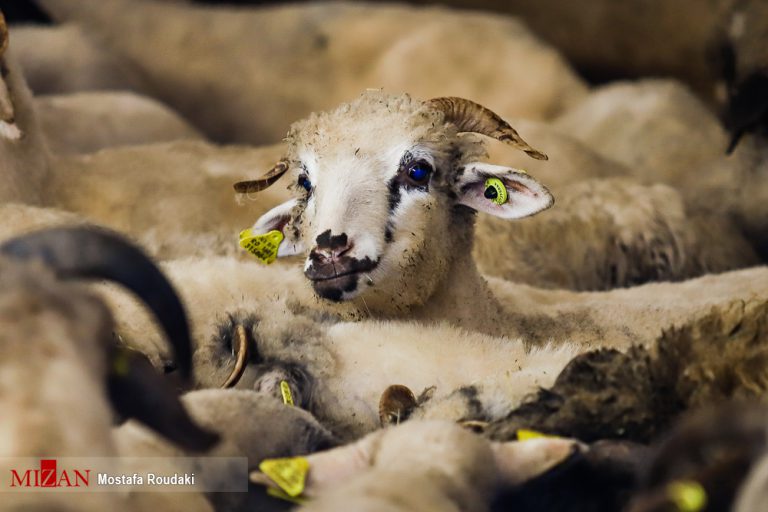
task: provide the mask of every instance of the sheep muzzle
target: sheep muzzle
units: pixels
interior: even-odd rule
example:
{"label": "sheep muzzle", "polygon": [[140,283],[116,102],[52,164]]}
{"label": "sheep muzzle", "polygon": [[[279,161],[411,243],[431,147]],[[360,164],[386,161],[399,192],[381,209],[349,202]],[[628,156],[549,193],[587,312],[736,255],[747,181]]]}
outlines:
{"label": "sheep muzzle", "polygon": [[360,276],[375,269],[378,264],[378,260],[374,261],[369,258],[359,259],[344,255],[338,256],[328,256],[314,248],[309,255],[310,264],[305,271],[305,276],[310,280],[315,291],[319,296],[337,302],[342,300],[344,292],[350,293],[356,290]]}

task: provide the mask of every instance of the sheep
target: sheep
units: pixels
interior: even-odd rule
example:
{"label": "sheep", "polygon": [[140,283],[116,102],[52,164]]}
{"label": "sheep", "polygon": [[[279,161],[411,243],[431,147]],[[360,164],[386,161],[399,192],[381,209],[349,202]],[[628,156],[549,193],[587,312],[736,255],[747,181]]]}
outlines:
{"label": "sheep", "polygon": [[[526,256],[515,259],[498,256],[498,222],[483,217],[478,228],[481,235],[492,230],[488,236],[481,236],[475,252],[482,270],[491,274],[544,286],[565,286],[577,289],[601,289],[638,283],[648,279],[678,279],[695,275],[703,270],[721,271],[754,263],[755,259],[749,250],[739,250],[744,245],[724,227],[722,234],[735,239],[729,244],[699,244],[705,248],[724,249],[728,254],[712,256],[713,262],[705,255],[698,259],[687,255],[699,252],[679,243],[679,236],[671,237],[667,249],[672,254],[684,253],[674,262],[668,263],[664,260],[651,260],[647,263],[633,252],[625,261],[619,255],[605,261],[600,260],[589,266],[579,262],[580,273],[574,272],[572,280],[560,272],[550,272],[561,263],[549,243],[538,254],[531,253],[530,246],[518,253]],[[201,228],[194,218],[182,219],[177,223],[190,229],[179,235],[175,224],[160,229],[138,219],[148,208],[133,208],[144,194],[137,196],[115,194],[109,197],[117,204],[129,203],[132,209],[113,207],[107,210],[82,191],[97,188],[92,184],[82,185],[81,180],[96,181],[100,197],[108,185],[114,186],[111,175],[118,174],[114,169],[131,161],[129,157],[108,152],[95,162],[90,159],[85,162],[66,160],[62,164],[67,170],[54,169],[53,175],[58,178],[49,181],[49,194],[63,195],[50,201],[57,206],[76,211],[115,228],[128,231],[148,247],[153,254],[160,257],[187,256],[191,245],[197,245],[192,254],[210,253],[229,254],[236,248],[230,241],[230,231],[222,226],[217,233],[211,232],[211,217],[206,215]],[[566,154],[557,154],[554,162],[578,162],[579,148],[543,130],[533,130],[536,137],[560,143],[553,147],[566,147]],[[622,244],[642,254],[646,251],[648,234],[644,224],[638,224],[637,232],[621,232]],[[532,233],[539,234],[541,221],[533,220],[506,229],[505,233],[515,240],[527,238],[523,228],[530,226]],[[191,217],[200,216],[203,212],[181,208],[174,204],[152,201],[156,208],[187,212]],[[223,195],[216,200],[233,212],[224,217],[234,225],[242,216]],[[153,168],[145,172],[153,176],[161,175],[185,188],[194,189],[189,181],[185,182],[166,172],[159,173]],[[590,169],[611,168],[609,163],[591,159],[585,154]],[[141,190],[148,185],[132,166],[130,174]],[[563,229],[572,237],[577,231],[572,224],[567,215]],[[79,167],[98,167],[98,173],[82,173]],[[567,256],[578,254],[565,245],[561,251]],[[624,172],[619,165],[615,170],[605,171],[607,175]],[[200,188],[215,191],[218,187],[214,184]],[[184,168],[191,164],[178,162],[173,167]],[[618,267],[620,274],[614,277],[611,267]],[[136,148],[135,152],[147,153],[146,148]],[[188,201],[178,194],[171,194],[181,201]],[[52,129],[49,131],[70,133],[70,131]],[[616,193],[606,191],[608,199]],[[266,205],[274,201],[262,198]],[[548,257],[552,264],[542,264]],[[638,268],[630,267],[638,261]],[[620,250],[614,246],[613,254]],[[599,254],[601,250],[589,248]],[[68,170],[77,166],[76,172]],[[128,173],[120,172],[121,178]],[[544,233],[552,232],[549,227]]]}
{"label": "sheep", "polygon": [[[479,141],[472,135],[457,135],[462,131],[477,131],[506,141],[540,160],[544,156],[521,140],[510,126],[484,107],[459,98],[441,98],[424,102],[405,96],[391,96],[371,90],[356,100],[329,113],[317,114],[292,126],[284,159],[261,179],[236,183],[236,192],[247,193],[264,189],[290,170],[297,182],[295,198],[274,208],[257,220],[251,232],[257,236],[277,229],[284,237],[276,256],[307,254],[303,271],[314,295],[323,299],[321,306],[337,313],[356,317],[409,318],[425,321],[448,319],[452,324],[493,335],[531,334],[529,327],[521,331],[521,318],[526,308],[512,293],[492,291],[477,270],[472,255],[474,215],[477,210],[505,219],[524,217],[550,207],[553,200],[549,192],[529,175],[514,169],[474,161],[483,154]],[[626,317],[612,319],[593,309],[578,320],[562,316],[554,321],[549,315],[537,323],[538,335],[546,340],[552,331],[561,337],[574,339],[584,335],[603,340],[608,346],[653,340],[630,326],[619,325]],[[486,193],[504,194],[511,198],[499,206]],[[495,180],[506,185],[500,193],[490,185]],[[600,329],[593,324],[600,315]],[[659,323],[651,331],[655,336]]]}
{"label": "sheep", "polygon": [[759,510],[761,501],[753,501],[765,493],[765,487],[755,487],[749,473],[759,477],[761,470],[761,460],[766,448],[766,429],[768,418],[764,404],[760,402],[731,402],[705,408],[685,417],[654,447],[651,459],[646,465],[642,481],[627,509],[631,512],[647,512],[655,510],[665,510],[680,503],[699,503],[708,510]]}
{"label": "sheep", "polygon": [[599,150],[589,146],[576,139],[573,135],[554,128],[552,123],[515,118],[509,121],[525,140],[535,147],[545,148],[549,160],[535,160],[504,143],[494,140],[489,140],[487,146],[490,161],[497,162],[501,165],[522,169],[540,179],[558,199],[572,187],[586,180],[595,179],[631,177],[634,172],[628,166],[601,154]]}
{"label": "sheep", "polygon": [[[5,164],[0,175],[0,203],[13,202],[67,211],[87,220],[125,232],[149,248],[154,257],[167,257],[210,254],[233,254],[237,248],[235,226],[242,226],[250,219],[247,210],[238,206],[227,191],[230,181],[245,168],[262,167],[275,160],[282,151],[281,147],[219,147],[200,141],[189,140],[142,146],[106,149],[92,155],[51,156],[34,111],[35,105],[10,54],[2,58],[9,68],[2,78],[12,84],[12,104],[17,113],[16,123],[24,136],[18,141],[0,140],[0,163]],[[287,194],[276,189],[272,198],[250,204],[265,211]],[[24,226],[5,225],[8,234],[18,227],[17,235],[25,231]],[[53,211],[44,216],[55,225],[58,213]],[[99,138],[83,133],[83,139],[95,141]],[[68,131],[69,126],[58,126],[58,132]],[[22,217],[30,211],[22,206]],[[215,209],[213,213],[199,204]]]}
{"label": "sheep", "polygon": [[751,470],[742,486],[740,488],[735,498],[735,502],[733,508],[734,512],[748,512],[752,510],[757,510],[766,499],[766,490],[768,487],[766,480],[768,479],[768,457],[764,452]]}
{"label": "sheep", "polygon": [[[215,8],[131,0],[46,0],[39,2],[56,20],[81,23],[93,38],[103,42],[118,56],[136,64],[159,99],[176,109],[213,140],[222,142],[273,143],[284,135],[288,121],[352,98],[361,88],[373,86],[396,90],[409,90],[421,95],[460,94],[497,106],[506,115],[519,115],[536,119],[550,118],[585,95],[586,87],[558,55],[540,42],[515,20],[475,13],[457,13],[437,8],[423,9],[401,6],[362,6],[354,3],[314,4],[248,9]],[[204,34],[216,34],[214,44]],[[173,19],[173,29],[166,23]],[[193,66],[179,64],[195,62]]]}
{"label": "sheep", "polygon": [[[112,344],[112,321],[105,305],[88,291],[58,282],[57,277],[104,277],[114,279],[137,293],[152,309],[176,348],[176,361],[184,377],[190,374],[188,337],[184,311],[160,272],[138,251],[116,235],[91,228],[72,228],[34,233],[1,245],[0,311],[5,319],[3,333],[8,348],[16,347],[20,340],[29,339],[32,328],[41,342],[52,345],[41,353],[49,354],[47,359],[21,357],[21,352],[7,354],[5,372],[30,372],[29,361],[44,365],[41,374],[57,381],[49,390],[34,388],[23,404],[16,400],[3,407],[12,423],[3,426],[10,432],[4,456],[41,454],[61,456],[118,456],[121,470],[147,469],[140,457],[190,457],[216,444],[206,455],[248,457],[252,468],[265,457],[301,454],[334,446],[338,442],[304,410],[277,405],[253,392],[237,390],[205,390],[185,395],[181,404],[174,404],[175,394],[168,394],[168,384],[121,348],[111,357],[102,357]],[[138,493],[127,493],[127,510],[144,510],[147,504],[185,505],[187,510],[211,510],[208,496],[198,493],[179,495]],[[112,416],[103,393],[107,374],[109,397],[119,411],[141,419],[143,426],[133,419],[111,430]],[[43,259],[54,275],[33,265],[14,262],[10,259]],[[112,498],[93,505],[120,507]],[[42,408],[47,406],[44,424],[37,426]],[[56,343],[49,342],[50,337],[40,333],[56,332]],[[50,318],[37,318],[42,307]],[[28,428],[23,434],[15,431],[21,424]],[[127,364],[127,375],[116,370]],[[260,497],[248,494],[248,499],[259,501]],[[69,337],[62,347],[62,332]],[[73,422],[72,414],[84,419]],[[83,351],[84,343],[94,345]],[[218,497],[219,503],[229,498]]]}
{"label": "sheep", "polygon": [[558,198],[557,207],[547,214],[512,223],[488,215],[478,218],[473,256],[482,274],[545,288],[565,288],[573,290],[604,290],[641,284],[652,281],[678,280],[760,264],[760,259],[732,220],[712,213],[688,210],[679,192],[664,184],[644,185],[628,178],[605,178],[598,180],[586,180],[570,185]]}
{"label": "sheep", "polygon": [[[734,10],[741,10],[745,5],[760,4],[762,0],[713,0],[704,4],[695,0],[679,0],[675,2],[660,0],[629,0],[622,2],[607,0],[594,0],[582,6],[567,0],[542,0],[538,2],[493,0],[444,0],[444,4],[459,8],[486,9],[509,15],[518,16],[546,41],[558,49],[590,81],[600,83],[610,80],[648,76],[670,76],[687,83],[712,103],[717,98],[716,89],[720,76],[715,64],[716,43],[719,36],[729,22],[729,15]],[[420,0],[415,3],[430,3],[426,0]]]}
{"label": "sheep", "polygon": [[767,12],[764,3],[756,1],[739,2],[731,13],[728,27],[721,43],[723,76],[726,87],[727,100],[724,116],[724,122],[731,136],[728,152],[732,152],[744,134],[751,132],[765,136],[768,110],[768,97],[765,92],[768,75],[765,68],[768,63],[762,44],[768,31],[765,20]]}
{"label": "sheep", "polygon": [[[38,232],[0,245],[0,311],[4,378],[2,432],[0,450],[4,458],[44,456],[85,457],[108,457],[117,454],[110,432],[113,417],[109,401],[118,412],[140,420],[164,436],[190,450],[206,450],[217,441],[217,437],[193,423],[177,400],[176,395],[142,359],[115,347],[112,336],[112,319],[105,305],[92,294],[61,280],[79,277],[109,279],[130,289],[152,310],[174,349],[183,379],[191,376],[190,340],[183,309],[171,287],[154,265],[138,250],[113,234],[93,229],[72,228]],[[77,501],[66,499],[75,495],[15,493],[3,497],[3,510],[46,504],[71,507],[76,502],[78,510],[102,510],[106,506],[123,511],[120,501],[109,495],[77,496]],[[34,356],[27,354],[31,342]]]}
{"label": "sheep", "polygon": [[[247,457],[247,468],[255,469],[263,459],[304,455],[336,446],[339,441],[307,412],[297,407],[289,407],[251,391],[207,389],[186,393],[182,398],[182,402],[196,424],[220,436],[221,442],[205,455],[211,457]],[[143,457],[165,457],[172,461],[177,457],[188,457],[191,453],[170,443],[136,421],[130,420],[112,431],[119,456],[129,458],[141,467]],[[205,495],[185,493],[184,497],[198,507],[214,506],[215,510],[271,510],[275,508],[274,501],[254,486],[246,493],[209,493]],[[158,509],[188,509],[179,502],[179,493],[151,493],[133,492],[128,495],[128,503],[136,510]],[[244,478],[240,465],[235,465],[236,478]]]}
{"label": "sheep", "polygon": [[[318,321],[312,314],[295,314],[273,311],[262,317],[242,312],[232,312],[231,316],[215,324],[216,333],[196,346],[194,357],[198,387],[217,387],[226,382],[247,389],[253,389],[282,402],[280,382],[285,381],[290,388],[294,403],[310,411],[342,440],[356,439],[387,422],[381,415],[382,395],[390,385],[397,384],[412,390],[422,398],[411,417],[457,421],[501,418],[538,387],[551,385],[555,376],[579,351],[578,347],[567,343],[557,346],[527,348],[522,341],[490,337],[460,330],[444,324],[426,325],[410,322],[369,322],[359,323]],[[238,326],[245,326],[245,344],[238,345]],[[462,361],[461,367],[453,371],[451,361]],[[233,362],[244,360],[244,367],[240,371]],[[239,380],[231,377],[237,370]],[[473,414],[486,415],[477,419]]]}
{"label": "sheep", "polygon": [[4,220],[0,225],[0,242],[35,231],[56,226],[65,226],[84,225],[88,222],[76,214],[52,208],[48,208],[17,203],[0,204],[0,217]]}
{"label": "sheep", "polygon": [[[227,190],[230,180],[245,167],[261,167],[277,158],[281,151],[278,147],[247,148],[242,146],[221,148],[199,141],[179,141],[156,145],[116,148],[87,156],[74,155],[55,157],[50,153],[36,115],[34,102],[11,55],[7,52],[1,57],[6,70],[1,79],[11,88],[10,105],[15,113],[15,124],[0,124],[0,131],[7,125],[6,135],[18,132],[23,135],[18,141],[0,136],[0,203],[18,203],[53,208],[44,217],[54,225],[59,214],[56,210],[65,210],[85,219],[123,231],[150,248],[153,255],[160,257],[233,253],[237,245],[233,226],[244,225],[249,214],[245,208],[239,208]],[[26,227],[6,224],[3,230],[8,235],[24,233]],[[249,204],[265,210],[278,200],[266,198],[266,205],[256,201]],[[19,206],[21,213],[15,217],[26,217],[30,210],[25,206]],[[216,209],[216,214],[197,206],[201,203]],[[275,191],[275,198],[285,197],[285,192]],[[68,126],[58,126],[59,133],[68,130]],[[30,219],[32,224],[41,224]]]}
{"label": "sheep", "polygon": [[35,100],[35,108],[38,114],[39,121],[50,150],[57,154],[68,154],[91,153],[109,147],[166,142],[177,140],[198,140],[202,137],[179,116],[166,107],[151,99],[127,92],[90,92],[62,95],[38,96]]}
{"label": "sheep", "polygon": [[760,257],[765,261],[768,256],[768,183],[768,151],[764,141],[757,136],[746,135],[730,156],[723,156],[707,164],[688,176],[681,186],[688,204],[696,205],[700,210],[732,219],[738,229],[744,234]]}
{"label": "sheep", "polygon": [[[247,225],[252,218],[248,208],[241,207],[233,198],[229,188],[235,175],[245,168],[255,168],[274,161],[281,152],[281,147],[250,148],[241,146],[218,147],[199,141],[176,141],[167,143],[107,149],[91,155],[73,155],[56,159],[52,164],[52,172],[42,192],[47,204],[128,234],[148,248],[150,253],[160,259],[211,254],[237,254],[237,227]],[[271,196],[247,203],[264,212],[274,203],[287,196],[287,191],[277,188]]]}
{"label": "sheep", "polygon": [[578,290],[601,290],[659,280],[679,280],[697,276],[707,272],[718,272],[755,265],[760,261],[731,218],[722,218],[719,212],[702,211],[684,200],[679,192],[660,184],[644,185],[630,178],[634,171],[624,165],[601,156],[577,141],[544,124],[522,120],[515,123],[521,134],[535,146],[547,148],[548,161],[532,160],[500,142],[490,140],[489,151],[491,159],[504,165],[524,169],[544,182],[558,199],[556,208],[542,216],[535,216],[512,224],[491,216],[478,217],[473,257],[484,274],[542,287],[557,287]]}
{"label": "sheep", "polygon": [[[493,503],[493,510],[510,510],[523,511],[554,510],[579,512],[609,510],[624,510],[632,492],[636,489],[643,465],[648,458],[650,450],[647,446],[628,442],[605,440],[590,444],[588,450],[582,455],[571,459],[550,471],[520,486],[503,490]],[[521,430],[517,438],[525,439],[524,434],[531,435]]]}
{"label": "sheep", "polygon": [[87,91],[112,90],[129,90],[143,93],[145,88],[137,69],[127,61],[120,58],[90,37],[76,24],[65,24],[57,26],[18,25],[13,27],[14,50],[27,83],[36,95],[63,94]]}
{"label": "sheep", "polygon": [[35,113],[31,103],[31,94],[24,81],[14,60],[10,56],[8,34],[4,19],[0,13],[0,66],[4,70],[0,79],[0,168],[0,203],[11,201],[20,201],[36,204],[41,202],[40,192],[48,171],[47,149],[42,136],[39,132]]}
{"label": "sheep", "polygon": [[[311,511],[352,510],[388,510],[395,511],[418,510],[481,511],[490,509],[490,501],[499,488],[519,484],[556,466],[584,449],[578,443],[563,439],[539,439],[522,442],[491,443],[450,423],[431,421],[417,421],[373,433],[356,443],[305,457],[309,467],[303,495],[312,498],[301,509]],[[265,474],[256,471],[251,478],[256,482],[277,487]]]}
{"label": "sheep", "polygon": [[[196,386],[204,388],[232,384],[232,375],[240,368],[237,387],[256,390],[282,402],[279,384],[282,379],[290,384],[296,405],[307,408],[343,440],[354,439],[380,426],[379,400],[384,390],[391,384],[405,384],[418,395],[431,386],[437,386],[429,400],[411,416],[418,418],[494,421],[504,417],[538,387],[546,387],[575,355],[585,348],[618,345],[624,347],[635,341],[655,340],[664,328],[701,317],[713,306],[749,296],[765,297],[768,274],[763,268],[705,277],[683,283],[662,283],[608,292],[590,293],[538,290],[522,285],[512,285],[514,300],[519,303],[520,341],[509,335],[497,338],[457,329],[445,318],[443,323],[363,320],[350,323],[300,303],[287,289],[298,289],[302,279],[300,272],[276,271],[227,258],[167,262],[162,266],[179,291],[190,313],[195,350]],[[126,344],[147,354],[158,369],[173,356],[147,325],[150,320],[130,298],[106,288],[99,289],[116,316],[116,329]],[[451,361],[462,360],[461,371],[453,372]],[[260,297],[254,293],[254,287],[268,292]],[[627,328],[639,333],[627,340]],[[245,329],[244,343],[239,331]]]}
{"label": "sheep", "polygon": [[713,309],[707,314],[665,331],[654,344],[647,347],[634,347],[624,353],[611,349],[602,349],[586,353],[574,359],[557,378],[555,385],[542,391],[519,406],[505,418],[491,423],[485,432],[493,439],[503,440],[513,439],[518,428],[531,428],[544,432],[575,437],[585,441],[608,438],[647,442],[666,430],[681,412],[732,399],[743,400],[763,397],[768,387],[768,368],[765,364],[768,338],[768,300],[763,297],[738,300]]}
{"label": "sheep", "polygon": [[678,187],[689,173],[695,173],[698,168],[720,157],[726,150],[728,143],[726,133],[716,117],[684,86],[672,80],[647,79],[634,82],[614,83],[598,88],[580,103],[554,120],[554,127],[575,137],[603,155],[625,164],[634,171],[636,177],[650,183],[665,183]]}
{"label": "sheep", "polygon": [[597,151],[627,164],[638,179],[669,184],[680,192],[687,210],[694,217],[703,216],[723,219],[733,225],[728,231],[743,234],[760,257],[765,261],[768,244],[765,237],[766,226],[765,153],[764,141],[758,135],[745,138],[732,155],[726,157],[724,153],[729,144],[727,135],[714,116],[694,97],[679,85],[662,81],[643,81],[636,84],[615,84],[604,87],[555,121],[555,127],[568,131]]}

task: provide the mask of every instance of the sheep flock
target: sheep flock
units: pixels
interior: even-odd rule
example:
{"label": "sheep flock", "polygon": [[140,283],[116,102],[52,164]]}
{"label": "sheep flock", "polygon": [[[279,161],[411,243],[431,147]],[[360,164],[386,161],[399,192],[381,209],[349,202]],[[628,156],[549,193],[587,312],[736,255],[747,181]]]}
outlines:
{"label": "sheep flock", "polygon": [[[762,0],[593,0],[493,1],[384,1],[13,0],[0,8],[0,157],[0,511],[382,511],[757,512],[768,509],[768,9]],[[137,476],[180,478],[154,487]]]}

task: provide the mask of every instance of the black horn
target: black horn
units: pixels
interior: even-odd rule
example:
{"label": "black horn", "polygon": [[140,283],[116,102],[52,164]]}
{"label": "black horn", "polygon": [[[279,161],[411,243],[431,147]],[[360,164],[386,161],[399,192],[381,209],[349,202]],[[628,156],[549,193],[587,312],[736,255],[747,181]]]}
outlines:
{"label": "black horn", "polygon": [[135,294],[155,316],[173,348],[178,365],[184,378],[190,381],[192,373],[191,341],[186,312],[173,287],[158,268],[145,253],[119,234],[105,229],[92,227],[69,227],[43,230],[12,239],[0,245],[0,255],[25,260],[40,260],[61,278],[76,278],[101,279],[118,283]]}

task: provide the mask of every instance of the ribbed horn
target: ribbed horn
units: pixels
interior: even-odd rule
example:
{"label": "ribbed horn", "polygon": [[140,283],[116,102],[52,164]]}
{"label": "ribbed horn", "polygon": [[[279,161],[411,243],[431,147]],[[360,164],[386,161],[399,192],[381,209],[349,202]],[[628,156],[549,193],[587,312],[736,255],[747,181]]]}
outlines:
{"label": "ribbed horn", "polygon": [[234,188],[237,193],[242,193],[259,192],[265,190],[273,184],[289,170],[289,165],[287,161],[281,160],[275,164],[275,166],[263,176],[255,180],[243,181],[235,183]]}
{"label": "ribbed horn", "polygon": [[460,132],[467,132],[476,133],[488,136],[520,149],[533,158],[541,160],[548,160],[547,155],[535,149],[522,139],[515,129],[494,112],[479,104],[463,98],[455,97],[440,97],[429,100],[425,103],[431,108],[443,113],[446,122],[454,124]]}
{"label": "ribbed horn", "polygon": [[234,341],[233,345],[236,352],[236,360],[233,368],[225,382],[220,386],[223,388],[229,388],[233,387],[238,383],[246,368],[249,356],[249,342],[247,332],[245,326],[241,324],[237,324],[235,328],[234,337]]}
{"label": "ribbed horn", "polygon": [[192,373],[191,341],[186,312],[173,287],[147,255],[120,235],[105,229],[92,227],[68,227],[42,230],[10,240],[0,246],[0,254],[22,260],[40,259],[61,278],[80,278],[109,280],[121,285],[135,294],[151,311],[159,323],[173,348],[182,376],[189,381]]}

